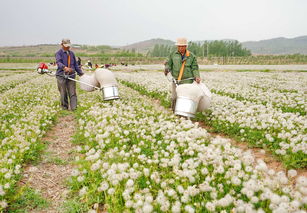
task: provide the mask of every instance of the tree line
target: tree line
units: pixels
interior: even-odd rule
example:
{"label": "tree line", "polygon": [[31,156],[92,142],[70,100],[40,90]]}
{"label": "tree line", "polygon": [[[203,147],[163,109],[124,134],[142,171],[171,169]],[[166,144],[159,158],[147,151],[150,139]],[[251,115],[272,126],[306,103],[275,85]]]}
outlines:
{"label": "tree line", "polygon": [[[237,40],[227,41],[220,41],[217,40],[213,41],[207,41],[202,43],[198,42],[189,42],[188,46],[188,50],[189,50],[199,57],[206,57],[210,56],[215,57],[240,56],[249,56],[251,55],[251,51],[243,47],[241,43],[240,44]],[[148,55],[154,57],[166,57],[172,52],[176,50],[176,46],[166,45],[162,45],[156,44],[152,50],[148,52]]]}

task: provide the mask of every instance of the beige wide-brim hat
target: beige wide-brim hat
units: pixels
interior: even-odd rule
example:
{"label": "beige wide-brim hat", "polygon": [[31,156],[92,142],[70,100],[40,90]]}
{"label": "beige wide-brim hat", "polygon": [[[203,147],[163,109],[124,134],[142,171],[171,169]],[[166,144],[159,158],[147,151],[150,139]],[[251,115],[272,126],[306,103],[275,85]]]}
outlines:
{"label": "beige wide-brim hat", "polygon": [[188,45],[187,40],[186,38],[177,38],[176,46],[187,46]]}
{"label": "beige wide-brim hat", "polygon": [[70,39],[62,39],[61,44],[65,47],[70,47],[71,45]]}

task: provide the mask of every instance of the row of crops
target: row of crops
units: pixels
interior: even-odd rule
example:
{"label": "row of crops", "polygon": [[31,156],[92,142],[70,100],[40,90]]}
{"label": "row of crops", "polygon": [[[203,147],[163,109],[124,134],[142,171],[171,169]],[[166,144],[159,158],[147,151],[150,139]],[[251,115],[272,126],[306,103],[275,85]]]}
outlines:
{"label": "row of crops", "polygon": [[13,73],[0,77],[0,142],[0,212],[7,207],[9,203],[13,202],[16,193],[16,185],[22,174],[22,166],[37,156],[37,152],[41,149],[42,145],[40,140],[54,120],[57,113],[59,111],[57,89],[52,79],[34,76],[33,74],[14,74]]}
{"label": "row of crops", "polygon": [[[84,96],[78,115],[79,130],[77,136],[79,145],[77,150],[80,154],[77,159],[78,168],[74,170],[72,174],[71,187],[83,205],[87,206],[93,210],[103,203],[109,212],[223,212],[298,212],[306,207],[306,177],[297,178],[295,170],[290,170],[286,173],[273,171],[261,160],[256,160],[250,151],[246,152],[231,145],[230,141],[219,137],[213,137],[197,124],[185,119],[179,119],[167,111],[161,110],[153,106],[152,101],[133,90],[121,86],[121,100],[110,102],[100,102],[101,98],[99,93]],[[296,185],[290,184],[296,178]]]}
{"label": "row of crops", "polygon": [[[207,72],[200,75],[211,90],[213,94],[210,110],[198,114],[197,119],[205,122],[219,132],[233,136],[239,140],[248,142],[251,146],[264,148],[272,153],[289,168],[307,168],[307,149],[306,145],[307,137],[306,133],[307,121],[306,117],[307,97],[306,93],[307,77],[306,73],[266,73],[254,72],[250,73],[232,72]],[[117,73],[117,77],[126,85],[135,89],[142,93],[161,100],[167,106],[170,94],[169,83],[167,79],[162,73],[154,72],[145,72],[141,73],[135,72],[133,73]]]}
{"label": "row of crops", "polygon": [[[83,93],[79,92],[79,105],[76,115],[78,126],[74,141],[77,145],[75,163],[78,167],[72,172],[69,184],[71,195],[77,200],[79,212],[97,212],[102,205],[110,212],[266,212],[303,212],[306,208],[307,182],[306,177],[298,176],[296,170],[291,169],[286,172],[277,172],[269,168],[264,161],[255,159],[251,152],[234,147],[227,139],[211,136],[207,131],[191,121],[175,117],[172,113],[154,106],[152,101],[139,93],[159,99],[167,107],[169,103],[168,82],[162,74],[153,72],[125,73],[117,72],[117,76],[122,83],[120,90],[121,99],[111,102],[102,102],[101,92]],[[240,93],[240,98],[230,95],[236,93],[235,88],[242,79],[242,90],[250,87],[261,90],[284,93],[288,99],[294,99],[301,89],[298,83],[292,85],[290,77],[278,74],[265,84],[258,72],[251,75],[234,72],[223,78],[219,73],[203,73],[203,78],[210,88],[220,80],[222,88],[214,87],[224,95],[214,91],[211,110],[197,117],[223,132],[237,134],[242,140],[273,151],[289,167],[306,167],[306,120],[302,104],[288,105],[295,111],[289,112],[279,105],[280,101],[273,98],[266,99],[266,103],[244,93]],[[0,210],[6,208],[13,200],[16,184],[22,173],[22,167],[37,151],[41,139],[59,111],[55,79],[45,76],[40,76],[25,82],[21,79],[13,88],[4,90],[0,99],[0,137],[1,141],[0,162]],[[273,81],[284,81],[293,86],[286,90]],[[295,82],[303,82],[306,76],[302,75],[291,79]],[[227,85],[234,88],[226,91]],[[248,79],[255,84],[246,83]],[[3,76],[1,81],[10,76]],[[124,85],[134,88],[133,90]]]}

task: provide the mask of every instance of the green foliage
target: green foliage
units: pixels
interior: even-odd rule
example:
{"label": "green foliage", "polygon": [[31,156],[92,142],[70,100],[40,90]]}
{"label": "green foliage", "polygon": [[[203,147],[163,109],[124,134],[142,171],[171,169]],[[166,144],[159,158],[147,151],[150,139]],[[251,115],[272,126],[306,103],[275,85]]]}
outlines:
{"label": "green foliage", "polygon": [[[237,56],[250,56],[251,52],[245,48],[242,47],[242,44],[237,41],[216,41],[218,40],[210,42],[206,42],[202,44],[193,42],[189,42],[188,49],[196,55],[196,56],[201,57],[215,56],[216,57]],[[162,45],[156,44],[153,49],[154,50],[150,51],[149,55],[155,57],[165,57],[169,55],[172,51],[176,50],[176,46]]]}
{"label": "green foliage", "polygon": [[63,204],[63,212],[66,213],[79,213],[86,212],[88,209],[89,211],[88,207],[78,200],[76,199],[72,199],[67,201]]}
{"label": "green foliage", "polygon": [[[275,154],[275,150],[278,148],[276,145],[283,141],[275,137],[274,138],[275,142],[273,143],[268,140],[262,136],[266,134],[263,130],[252,129],[248,127],[242,128],[239,124],[235,123],[231,123],[226,121],[214,120],[211,119],[211,111],[207,111],[202,113],[197,113],[195,120],[204,122],[212,128],[214,132],[226,134],[230,136],[238,141],[245,141],[250,145],[248,146],[254,147],[263,148],[270,151],[276,158],[278,160],[282,162],[286,168],[290,169],[291,168],[307,168],[307,161],[305,155],[300,151],[296,153],[292,152],[282,156]],[[239,132],[244,128],[244,133]],[[273,128],[272,131],[276,131]]]}
{"label": "green foliage", "polygon": [[139,92],[140,94],[148,96],[152,98],[157,99],[160,101],[161,105],[165,107],[165,108],[169,108],[171,105],[170,99],[169,101],[167,98],[167,93],[161,93],[154,91],[148,91],[144,86],[136,84],[136,83],[129,82],[127,81],[119,80],[119,82],[126,86],[127,86]]}
{"label": "green foliage", "polygon": [[153,57],[167,57],[172,52],[176,50],[176,47],[174,46],[166,45],[162,45],[156,44],[151,52],[150,50],[148,54],[149,55]]}
{"label": "green foliage", "polygon": [[13,213],[20,213],[29,212],[34,209],[38,210],[39,209],[47,208],[49,205],[49,203],[37,192],[33,189],[28,187],[24,187],[15,202],[13,202],[8,210],[8,212]]}

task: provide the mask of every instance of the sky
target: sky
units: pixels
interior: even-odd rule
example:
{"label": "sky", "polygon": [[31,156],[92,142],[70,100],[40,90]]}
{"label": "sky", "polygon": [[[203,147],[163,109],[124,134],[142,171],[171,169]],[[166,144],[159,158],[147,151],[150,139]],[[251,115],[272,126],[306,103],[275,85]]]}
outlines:
{"label": "sky", "polygon": [[307,0],[150,0],[33,0],[0,0],[0,46],[10,46],[44,44],[58,44],[62,38],[70,38],[73,44],[105,45],[122,46],[154,38],[161,38],[175,41],[177,37],[185,37],[189,40],[195,41],[206,40],[235,39],[241,42],[248,41],[255,41],[280,37],[290,38],[307,35]]}

